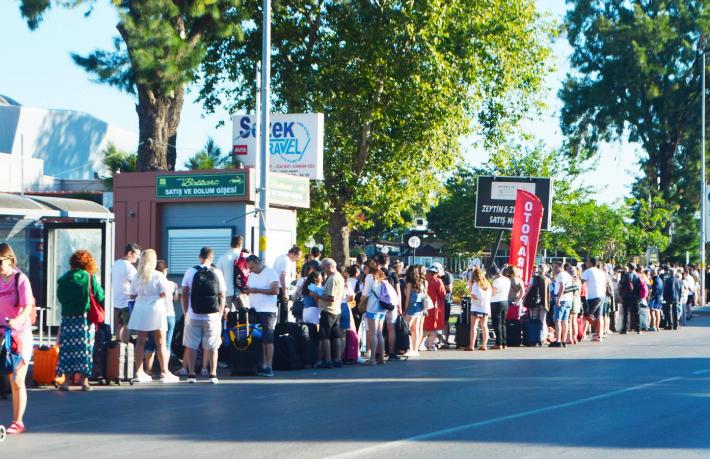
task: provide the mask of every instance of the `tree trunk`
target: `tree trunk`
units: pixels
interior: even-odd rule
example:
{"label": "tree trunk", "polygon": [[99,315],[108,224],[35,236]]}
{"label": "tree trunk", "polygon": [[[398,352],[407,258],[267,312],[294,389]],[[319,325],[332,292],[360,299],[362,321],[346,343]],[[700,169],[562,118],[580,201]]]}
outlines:
{"label": "tree trunk", "polygon": [[341,204],[336,204],[334,211],[330,214],[328,226],[328,232],[331,238],[332,258],[341,266],[347,266],[350,257],[349,244],[350,230],[345,212]]}
{"label": "tree trunk", "polygon": [[170,96],[159,94],[147,89],[138,87],[138,102],[136,109],[139,120],[139,139],[137,167],[138,171],[167,170],[174,169],[175,161],[170,162],[168,153],[171,140],[176,136],[177,128],[184,99],[184,90],[180,88],[176,89],[174,94]]}

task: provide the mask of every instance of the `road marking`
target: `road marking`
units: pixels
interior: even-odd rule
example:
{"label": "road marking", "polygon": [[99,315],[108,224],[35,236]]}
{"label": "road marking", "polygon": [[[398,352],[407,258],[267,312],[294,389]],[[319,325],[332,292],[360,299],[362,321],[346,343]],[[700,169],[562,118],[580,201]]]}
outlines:
{"label": "road marking", "polygon": [[696,371],[691,374],[695,375],[700,375],[708,373],[710,373],[710,369],[705,369],[707,370],[702,370]]}
{"label": "road marking", "polygon": [[627,393],[636,391],[682,379],[682,377],[677,376],[610,392],[568,402],[527,411],[510,415],[503,416],[461,425],[414,436],[399,440],[388,442],[354,450],[328,457],[328,459],[339,459],[363,456],[370,456],[381,451],[407,445],[408,443],[427,440],[481,427],[553,411],[559,409],[571,407],[594,401],[600,400]]}

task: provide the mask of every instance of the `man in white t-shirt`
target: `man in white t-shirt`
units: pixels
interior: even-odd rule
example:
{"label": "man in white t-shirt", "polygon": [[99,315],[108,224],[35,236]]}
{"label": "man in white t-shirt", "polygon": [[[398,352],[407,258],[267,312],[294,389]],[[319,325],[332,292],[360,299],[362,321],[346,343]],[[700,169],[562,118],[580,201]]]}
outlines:
{"label": "man in white t-shirt", "polygon": [[200,262],[198,266],[190,268],[186,271],[182,281],[182,305],[185,321],[183,336],[183,344],[185,348],[184,358],[188,371],[187,383],[196,383],[196,377],[194,369],[196,352],[201,343],[203,350],[203,358],[209,359],[209,381],[214,384],[219,382],[216,374],[218,358],[218,350],[222,343],[221,331],[222,325],[221,319],[225,310],[226,294],[227,289],[222,272],[212,266],[214,254],[212,249],[208,247],[202,247],[199,257]]}
{"label": "man in white t-shirt", "polygon": [[269,267],[256,255],[252,255],[246,258],[250,273],[245,293],[249,293],[249,303],[256,313],[257,322],[261,324],[262,330],[262,353],[261,366],[257,373],[258,376],[273,377],[273,372],[272,366],[274,345],[274,331],[276,323],[278,310],[277,303],[277,296],[279,292],[279,278],[275,270]]}
{"label": "man in white t-shirt", "polygon": [[591,258],[588,263],[589,268],[584,271],[581,276],[581,280],[587,284],[586,306],[584,304],[584,317],[594,328],[596,334],[593,341],[601,341],[603,332],[601,327],[602,323],[603,307],[606,299],[607,285],[607,274],[599,268],[599,261],[595,258]]}
{"label": "man in white t-shirt", "polygon": [[242,292],[235,288],[234,275],[235,263],[241,255],[243,243],[243,238],[240,234],[232,238],[229,250],[219,258],[216,264],[217,269],[221,271],[224,277],[226,284],[226,303],[225,312],[231,312],[236,310],[239,296]]}
{"label": "man in white t-shirt", "polygon": [[125,343],[129,342],[129,335],[127,327],[130,315],[128,306],[132,306],[131,283],[137,271],[134,265],[140,257],[141,249],[139,245],[135,243],[130,243],[126,245],[123,257],[115,261],[111,269],[111,278],[113,309],[113,317],[114,333],[119,340]]}
{"label": "man in white t-shirt", "polygon": [[555,300],[553,317],[555,322],[555,341],[550,343],[550,347],[566,347],[566,340],[567,336],[569,316],[571,311],[574,293],[570,291],[565,292],[567,288],[573,285],[571,276],[564,270],[561,262],[554,263],[555,286]]}
{"label": "man in white t-shirt", "polygon": [[289,292],[289,288],[296,275],[296,263],[301,257],[301,251],[299,247],[294,245],[287,253],[277,257],[273,264],[273,269],[279,277],[279,314],[278,321],[281,323],[288,321]]}

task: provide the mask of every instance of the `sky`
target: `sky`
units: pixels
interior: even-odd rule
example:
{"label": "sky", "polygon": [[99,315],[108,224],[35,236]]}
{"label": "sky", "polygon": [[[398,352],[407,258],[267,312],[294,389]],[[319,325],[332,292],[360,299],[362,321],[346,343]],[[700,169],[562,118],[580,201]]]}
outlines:
{"label": "sky", "polygon": [[[56,8],[45,14],[45,19],[36,31],[30,31],[20,15],[17,1],[0,1],[0,82],[0,93],[9,96],[25,106],[82,111],[137,134],[138,130],[134,98],[113,88],[90,81],[90,76],[72,62],[70,53],[86,54],[97,48],[111,49],[117,21],[116,13],[107,1],[97,1],[89,17],[85,17],[87,5],[71,10]],[[599,159],[592,164],[594,169],[581,178],[582,184],[594,187],[596,191],[593,197],[602,202],[612,203],[624,197],[635,175],[638,147],[624,143],[603,144]],[[224,152],[231,150],[231,125],[228,114],[223,111],[204,117],[201,105],[194,103],[195,95],[187,93],[178,134],[178,168],[193,154],[203,146],[208,137],[213,137]],[[568,58],[572,50],[562,37],[553,44],[555,72],[548,77],[546,98],[547,108],[539,118],[526,122],[523,128],[534,133],[551,148],[559,147],[563,140],[558,121],[561,104],[556,94],[569,69]],[[538,9],[559,20],[564,17],[565,0],[536,0]],[[468,162],[476,163],[486,160],[482,153],[470,151],[466,156]],[[214,127],[222,120],[226,125],[219,128]]]}

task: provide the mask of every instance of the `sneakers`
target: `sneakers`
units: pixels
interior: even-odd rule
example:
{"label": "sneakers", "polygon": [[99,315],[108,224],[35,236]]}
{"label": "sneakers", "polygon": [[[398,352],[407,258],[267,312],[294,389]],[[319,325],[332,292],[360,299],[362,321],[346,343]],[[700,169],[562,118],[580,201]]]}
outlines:
{"label": "sneakers", "polygon": [[188,375],[186,382],[192,384],[196,383],[197,382],[196,375]]}
{"label": "sneakers", "polygon": [[209,382],[212,384],[218,384],[219,382],[219,380],[216,375],[210,375],[209,378]]}
{"label": "sneakers", "polygon": [[342,360],[338,360],[340,361],[333,361],[333,367],[336,368],[341,368],[343,367],[343,363]]}
{"label": "sneakers", "polygon": [[262,369],[261,369],[257,372],[257,376],[268,377],[273,377],[274,375],[273,371],[271,368],[267,367]]}
{"label": "sneakers", "polygon": [[333,367],[333,363],[329,361],[327,362],[320,361],[322,362],[317,362],[314,366],[314,368],[321,369],[332,369]]}
{"label": "sneakers", "polygon": [[178,376],[188,376],[188,369],[183,367],[179,369],[176,374]]}
{"label": "sneakers", "polygon": [[562,344],[560,342],[556,341],[549,344],[549,347],[562,347]]}
{"label": "sneakers", "polygon": [[177,376],[173,374],[169,374],[161,376],[160,381],[162,383],[176,383],[180,382],[180,378]]}
{"label": "sneakers", "polygon": [[209,376],[209,372],[206,368],[202,368],[200,374],[201,376],[205,377]]}
{"label": "sneakers", "polygon": [[133,377],[133,382],[136,383],[145,383],[152,382],[153,378],[149,375],[143,372],[139,372],[141,373],[136,373],[134,379]]}
{"label": "sneakers", "polygon": [[22,433],[26,431],[26,429],[23,423],[21,422],[15,421],[6,429],[6,433],[9,434],[18,434]]}
{"label": "sneakers", "polygon": [[389,361],[398,361],[403,360],[396,354],[390,354],[388,358]]}

